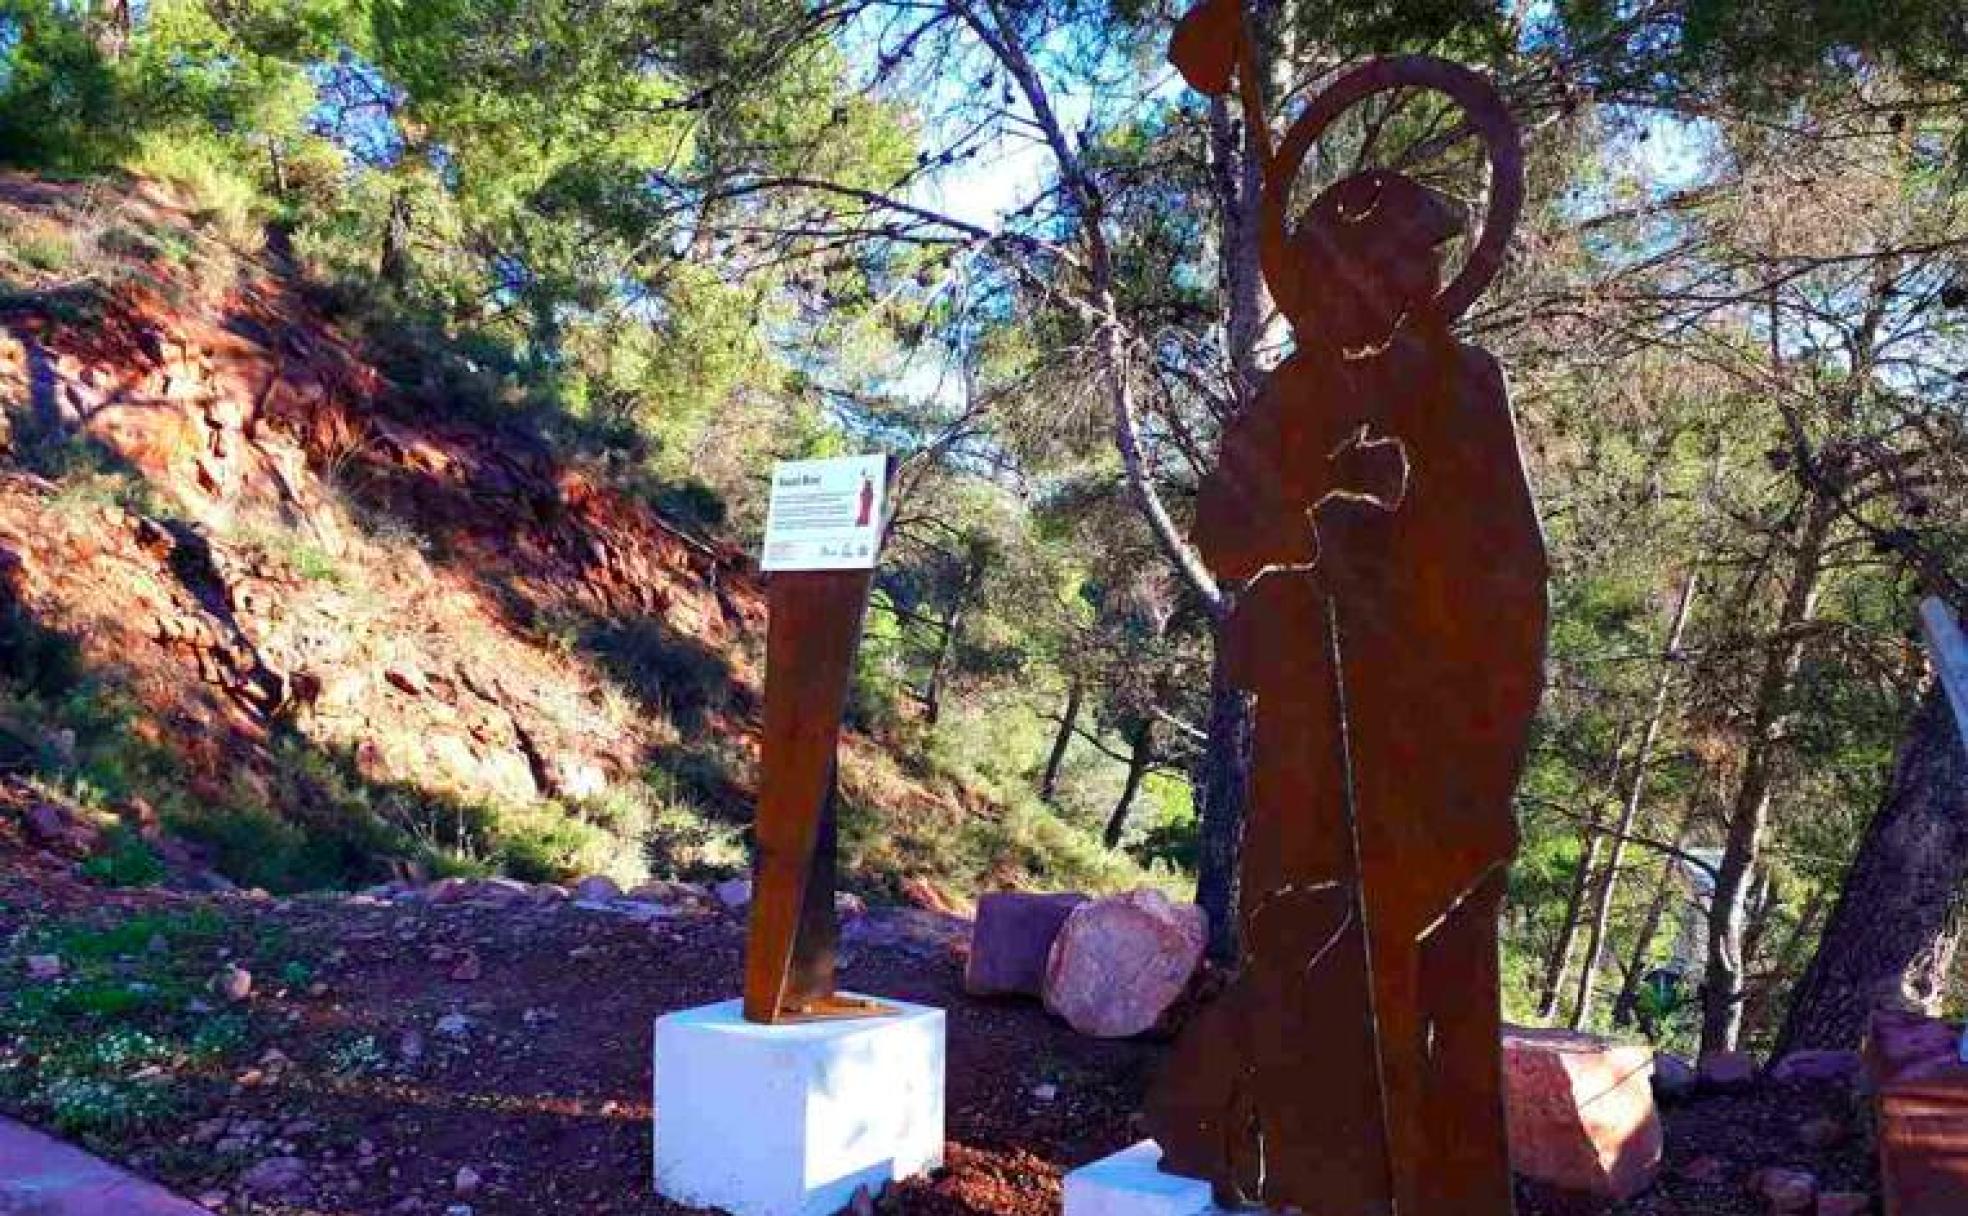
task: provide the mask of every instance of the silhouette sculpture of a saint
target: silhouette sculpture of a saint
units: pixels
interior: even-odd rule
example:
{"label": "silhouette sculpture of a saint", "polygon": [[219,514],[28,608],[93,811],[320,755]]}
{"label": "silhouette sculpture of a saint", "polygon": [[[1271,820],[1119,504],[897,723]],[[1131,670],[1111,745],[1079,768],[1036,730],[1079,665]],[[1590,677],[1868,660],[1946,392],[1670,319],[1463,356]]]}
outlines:
{"label": "silhouette sculpture of a saint", "polygon": [[[1230,427],[1197,504],[1196,541],[1208,565],[1237,596],[1226,639],[1232,677],[1255,698],[1255,738],[1240,878],[1241,967],[1225,991],[1185,1027],[1150,1095],[1146,1111],[1167,1171],[1211,1180],[1219,1199],[1336,1216],[1499,1216],[1512,1210],[1502,1091],[1496,919],[1516,838],[1512,799],[1542,687],[1547,615],[1545,553],[1498,365],[1448,328],[1496,274],[1521,203],[1521,162],[1514,128],[1496,93],[1475,73],[1433,58],[1377,59],[1337,80],[1311,103],[1266,165],[1262,249],[1266,281],[1295,334],[1295,348]],[[1292,182],[1312,145],[1339,114],[1374,94],[1415,87],[1447,94],[1487,143],[1492,167],[1486,225],[1454,283],[1442,287],[1442,245],[1465,232],[1465,209],[1400,173],[1370,170],[1339,180],[1293,218]],[[1228,93],[1234,75],[1255,79],[1237,0],[1211,0],[1180,26],[1171,56],[1196,88]],[[1247,87],[1244,102],[1254,132],[1268,133],[1261,103]]]}
{"label": "silhouette sculpture of a saint", "polygon": [[855,526],[862,529],[871,525],[875,494],[871,478],[864,474],[859,492],[858,509]]}

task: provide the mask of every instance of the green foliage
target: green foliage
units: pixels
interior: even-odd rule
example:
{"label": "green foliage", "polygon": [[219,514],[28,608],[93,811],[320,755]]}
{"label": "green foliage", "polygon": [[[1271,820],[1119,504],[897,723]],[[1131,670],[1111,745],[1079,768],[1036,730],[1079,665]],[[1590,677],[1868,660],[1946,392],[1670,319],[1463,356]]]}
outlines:
{"label": "green foliage", "polygon": [[241,1057],[254,1038],[244,1018],[212,1015],[195,1003],[227,928],[210,909],[181,914],[145,914],[108,924],[57,923],[30,930],[0,958],[0,966],[17,975],[24,955],[53,954],[64,962],[64,975],[55,981],[10,985],[0,991],[0,1099],[64,1133],[92,1141],[156,1127],[178,1114],[205,1072]]}
{"label": "green foliage", "polygon": [[83,862],[81,869],[85,876],[103,885],[113,887],[144,887],[158,885],[166,876],[166,870],[160,858],[141,837],[125,828],[117,828],[109,834],[101,851]]}
{"label": "green foliage", "polygon": [[382,1071],[388,1065],[388,1055],[373,1035],[361,1034],[348,1037],[327,1052],[327,1066],[333,1073],[346,1078],[354,1078]]}
{"label": "green foliage", "polygon": [[119,145],[118,124],[126,99],[118,77],[68,7],[49,0],[16,0],[3,15],[9,37],[0,40],[0,148],[11,162],[57,169],[92,169],[114,154]]}

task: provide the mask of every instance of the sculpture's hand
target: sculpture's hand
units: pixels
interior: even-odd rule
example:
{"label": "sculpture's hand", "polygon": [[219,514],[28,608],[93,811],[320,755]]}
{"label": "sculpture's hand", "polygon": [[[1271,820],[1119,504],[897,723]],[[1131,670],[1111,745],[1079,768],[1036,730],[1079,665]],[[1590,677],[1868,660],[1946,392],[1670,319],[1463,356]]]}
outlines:
{"label": "sculpture's hand", "polygon": [[1330,488],[1327,494],[1368,500],[1388,510],[1397,509],[1406,495],[1410,468],[1406,448],[1397,438],[1363,436],[1335,453],[1330,462]]}

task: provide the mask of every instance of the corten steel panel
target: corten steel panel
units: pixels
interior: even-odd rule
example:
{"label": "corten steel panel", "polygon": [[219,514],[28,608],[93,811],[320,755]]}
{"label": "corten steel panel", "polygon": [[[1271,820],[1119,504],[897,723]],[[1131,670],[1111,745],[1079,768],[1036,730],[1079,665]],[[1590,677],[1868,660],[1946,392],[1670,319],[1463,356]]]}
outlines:
{"label": "corten steel panel", "polygon": [[[1221,1200],[1300,1208],[1326,1216],[1496,1216],[1512,1209],[1502,1090],[1496,918],[1517,836],[1511,803],[1544,679],[1548,567],[1501,373],[1485,351],[1458,343],[1448,328],[1495,275],[1522,202],[1521,156],[1514,125],[1483,79],[1443,60],[1405,57],[1368,62],[1316,97],[1266,164],[1261,243],[1266,280],[1295,331],[1296,348],[1231,426],[1197,504],[1196,543],[1236,601],[1224,638],[1233,677],[1256,698],[1253,770],[1242,863],[1241,966],[1235,980],[1184,1031],[1149,1097],[1147,1116],[1169,1171],[1211,1179]],[[1288,213],[1293,178],[1320,134],[1344,110],[1377,92],[1420,87],[1448,94],[1489,147],[1492,175],[1487,224],[1455,282],[1442,287],[1439,246],[1463,232],[1462,211],[1398,172],[1361,172],[1330,187],[1296,220]],[[1236,0],[1211,0],[1180,26],[1171,56],[1196,87],[1225,93],[1252,60]],[[1268,131],[1260,102],[1244,98],[1253,131]]]}
{"label": "corten steel panel", "polygon": [[764,1023],[824,1017],[865,1016],[881,1009],[835,995],[835,799],[837,746],[873,574],[872,570],[775,573],[768,585],[768,650],[760,789],[755,824],[757,858],[746,955],[744,1010],[747,1020]]}

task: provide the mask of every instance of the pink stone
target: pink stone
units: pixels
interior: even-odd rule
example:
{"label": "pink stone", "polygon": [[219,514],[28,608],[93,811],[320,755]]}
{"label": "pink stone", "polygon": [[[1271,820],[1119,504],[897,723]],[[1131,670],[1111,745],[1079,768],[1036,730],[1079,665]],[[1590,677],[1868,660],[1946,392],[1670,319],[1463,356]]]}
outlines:
{"label": "pink stone", "polygon": [[1968,1066],[1958,1058],[1959,1028],[1954,1024],[1908,1012],[1875,1010],[1870,1023],[1865,1056],[1870,1087],[1876,1096],[1876,1136],[1884,1209],[1895,1216],[1957,1216],[1968,1211]]}
{"label": "pink stone", "polygon": [[1625,1046],[1580,1032],[1506,1028],[1503,1042],[1512,1165],[1517,1174],[1562,1190],[1621,1202],[1652,1185],[1662,1160],[1663,1136],[1651,1084],[1653,1049],[1643,1046]]}
{"label": "pink stone", "polygon": [[1087,902],[1087,896],[1075,894],[1038,894],[1005,892],[985,895],[979,900],[965,977],[966,991],[976,995],[1042,995],[1047,962],[1057,936],[1072,911]]}
{"label": "pink stone", "polygon": [[1175,905],[1158,891],[1146,888],[1084,904],[1070,912],[1049,954],[1043,991],[1045,1007],[1081,1033],[1102,1038],[1128,1037],[1152,1029],[1185,992],[1201,964],[1207,930],[1205,913],[1194,904]]}

